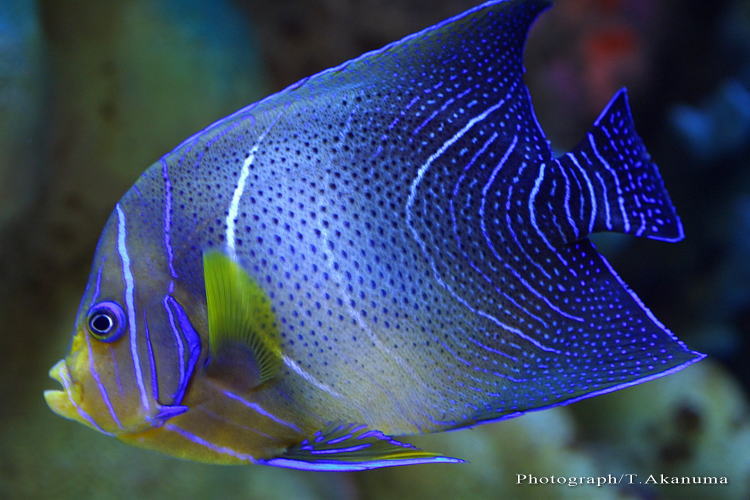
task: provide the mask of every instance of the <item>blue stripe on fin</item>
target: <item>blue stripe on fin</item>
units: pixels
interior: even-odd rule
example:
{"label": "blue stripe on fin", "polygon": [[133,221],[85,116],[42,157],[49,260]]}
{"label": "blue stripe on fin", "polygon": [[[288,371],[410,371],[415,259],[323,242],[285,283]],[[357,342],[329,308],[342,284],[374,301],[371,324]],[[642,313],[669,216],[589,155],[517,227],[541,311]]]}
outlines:
{"label": "blue stripe on fin", "polygon": [[661,323],[616,273],[604,256],[599,254],[590,240],[584,239],[559,248],[562,255],[569,262],[586,263],[586,275],[566,282],[566,292],[569,302],[580,306],[575,312],[581,315],[583,321],[562,321],[553,333],[556,340],[555,345],[564,355],[549,354],[537,357],[523,366],[525,379],[517,383],[497,385],[492,398],[488,399],[478,411],[459,421],[447,422],[442,430],[470,427],[483,423],[517,417],[525,413],[573,403],[591,397],[619,390],[673,373],[705,358],[705,354],[691,350]]}
{"label": "blue stripe on fin", "polygon": [[581,186],[579,199],[574,198],[572,203],[581,202],[586,214],[583,221],[578,220],[581,236],[592,232],[611,231],[673,242],[683,239],[684,235],[681,222],[670,199],[656,165],[651,159],[641,139],[637,134],[629,107],[626,89],[621,89],[615,95],[578,146],[574,150],[559,158],[560,165]]}
{"label": "blue stripe on fin", "polygon": [[301,470],[320,471],[333,471],[335,472],[368,470],[378,468],[408,465],[443,463],[463,463],[464,461],[459,459],[440,456],[436,456],[429,458],[423,458],[390,460],[358,462],[317,461],[313,462],[281,458],[271,459],[261,463],[274,466]]}
{"label": "blue stripe on fin", "polygon": [[[179,150],[194,140],[207,142],[237,121],[249,120],[249,115],[262,121],[265,113],[278,111],[281,106],[297,106],[314,116],[330,113],[330,103],[343,110],[342,103],[349,105],[359,99],[365,99],[368,105],[356,105],[358,111],[378,109],[382,100],[390,111],[396,105],[405,117],[392,122],[395,129],[388,131],[387,136],[414,134],[422,142],[437,130],[455,125],[460,128],[463,117],[472,109],[484,109],[504,101],[503,118],[497,120],[507,135],[522,134],[525,144],[534,155],[551,156],[551,151],[532,108],[528,90],[523,81],[522,55],[529,28],[538,15],[550,6],[551,0],[490,0],[444,21],[299,81],[218,121],[182,142],[170,155],[176,155]],[[404,104],[415,98],[419,99],[408,114]]]}
{"label": "blue stripe on fin", "polygon": [[304,470],[331,471],[345,471],[364,470],[385,467],[432,463],[462,463],[462,460],[420,450],[410,444],[399,441],[378,431],[368,429],[365,425],[350,424],[338,426],[315,434],[315,439],[304,441],[286,450],[281,456],[260,462],[269,465]]}

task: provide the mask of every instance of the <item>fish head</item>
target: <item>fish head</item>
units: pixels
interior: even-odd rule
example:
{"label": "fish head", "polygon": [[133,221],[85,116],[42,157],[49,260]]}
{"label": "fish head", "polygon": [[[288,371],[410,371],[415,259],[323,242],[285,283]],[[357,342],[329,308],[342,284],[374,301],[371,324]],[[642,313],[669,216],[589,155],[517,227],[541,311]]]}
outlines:
{"label": "fish head", "polygon": [[161,426],[167,420],[188,410],[182,403],[201,354],[200,337],[181,303],[190,302],[181,287],[174,283],[174,275],[161,248],[149,242],[153,229],[136,215],[128,216],[127,204],[120,202],[105,227],[98,244],[89,280],[76,317],[70,351],[66,357],[55,364],[50,371],[50,376],[62,384],[62,390],[48,390],[44,395],[48,406],[58,415],[81,423],[104,433],[123,437]]}

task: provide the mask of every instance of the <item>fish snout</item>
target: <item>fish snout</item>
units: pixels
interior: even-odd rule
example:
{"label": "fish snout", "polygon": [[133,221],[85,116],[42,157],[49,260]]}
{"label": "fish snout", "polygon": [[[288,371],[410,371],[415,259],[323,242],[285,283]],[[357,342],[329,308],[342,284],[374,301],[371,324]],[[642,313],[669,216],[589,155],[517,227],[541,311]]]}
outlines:
{"label": "fish snout", "polygon": [[65,418],[88,424],[83,418],[78,410],[78,405],[77,401],[81,401],[81,389],[79,384],[73,382],[70,373],[64,358],[55,364],[49,371],[49,377],[61,384],[63,390],[44,390],[44,397],[47,404],[53,412]]}

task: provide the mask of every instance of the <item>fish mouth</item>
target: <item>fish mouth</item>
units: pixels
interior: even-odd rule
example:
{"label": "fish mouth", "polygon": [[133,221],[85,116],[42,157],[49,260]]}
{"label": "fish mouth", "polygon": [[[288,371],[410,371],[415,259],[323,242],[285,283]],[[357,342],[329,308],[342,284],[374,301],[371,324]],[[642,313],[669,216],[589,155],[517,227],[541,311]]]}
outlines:
{"label": "fish mouth", "polygon": [[49,371],[49,377],[61,384],[63,388],[62,390],[44,390],[44,397],[47,404],[53,412],[65,418],[83,423],[88,424],[82,416],[76,401],[80,401],[80,387],[72,381],[68,367],[64,359],[57,362]]}

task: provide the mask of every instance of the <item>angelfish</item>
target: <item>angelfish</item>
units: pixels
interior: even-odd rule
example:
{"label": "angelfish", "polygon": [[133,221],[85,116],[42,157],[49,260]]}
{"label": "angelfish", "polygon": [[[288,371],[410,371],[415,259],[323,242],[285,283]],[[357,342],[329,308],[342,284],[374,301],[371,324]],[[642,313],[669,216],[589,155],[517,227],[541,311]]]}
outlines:
{"label": "angelfish", "polygon": [[625,90],[619,90],[575,149],[556,157],[536,119],[522,75],[522,51],[530,24],[549,3],[541,0],[490,1],[439,24],[309,78],[222,119],[188,139],[151,166],[117,204],[102,233],[76,321],[71,353],[50,370],[64,389],[44,392],[52,411],[131,444],[198,461],[228,464],[262,464],[313,470],[355,470],[397,465],[461,461],[413,447],[398,436],[468,427],[603,394],[669,374],[701,359],[660,323],[590,243],[589,233],[611,231],[667,241],[683,239],[683,230],[658,171],[635,130]]}

